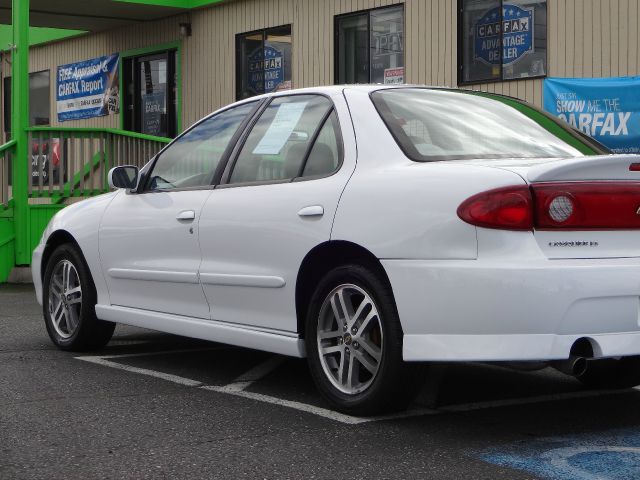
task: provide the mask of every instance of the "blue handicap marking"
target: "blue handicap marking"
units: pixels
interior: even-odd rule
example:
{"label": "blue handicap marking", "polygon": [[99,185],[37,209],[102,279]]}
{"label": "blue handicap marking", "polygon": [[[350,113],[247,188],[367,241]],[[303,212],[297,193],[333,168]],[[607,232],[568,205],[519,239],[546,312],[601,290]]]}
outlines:
{"label": "blue handicap marking", "polygon": [[480,459],[493,464],[529,472],[546,479],[555,480],[600,480],[605,479],[628,480],[640,480],[640,428],[616,430],[579,435],[544,438],[512,445],[507,447],[493,448],[480,453]]}

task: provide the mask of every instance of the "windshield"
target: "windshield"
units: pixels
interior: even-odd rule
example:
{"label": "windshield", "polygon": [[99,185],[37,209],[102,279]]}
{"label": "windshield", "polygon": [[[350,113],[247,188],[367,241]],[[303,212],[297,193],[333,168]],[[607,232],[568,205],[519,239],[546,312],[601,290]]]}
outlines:
{"label": "windshield", "polygon": [[550,158],[573,157],[611,153],[600,144],[540,110],[515,99],[477,92],[470,92],[416,88],[381,89],[372,93],[371,98],[387,126],[406,155],[416,161],[499,158],[526,158],[541,157]]}

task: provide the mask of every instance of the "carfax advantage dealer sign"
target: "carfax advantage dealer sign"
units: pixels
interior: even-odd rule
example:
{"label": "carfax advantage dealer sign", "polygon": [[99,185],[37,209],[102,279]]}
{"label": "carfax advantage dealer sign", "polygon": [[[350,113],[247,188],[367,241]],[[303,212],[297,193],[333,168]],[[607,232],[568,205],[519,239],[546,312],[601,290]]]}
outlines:
{"label": "carfax advantage dealer sign", "polygon": [[119,87],[118,70],[119,54],[114,54],[92,59],[81,62],[59,66],[57,70],[56,90],[57,110],[58,121],[74,120],[106,115],[119,112]]}

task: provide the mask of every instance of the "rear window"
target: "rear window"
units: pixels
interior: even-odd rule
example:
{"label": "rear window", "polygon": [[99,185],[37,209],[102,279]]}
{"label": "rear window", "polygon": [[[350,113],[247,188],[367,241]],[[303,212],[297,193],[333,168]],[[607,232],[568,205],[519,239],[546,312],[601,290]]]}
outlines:
{"label": "rear window", "polygon": [[581,133],[538,109],[514,99],[484,93],[412,88],[379,90],[372,93],[371,98],[387,126],[406,155],[416,161],[432,161],[466,159],[505,158],[557,158],[610,153],[605,147]]}

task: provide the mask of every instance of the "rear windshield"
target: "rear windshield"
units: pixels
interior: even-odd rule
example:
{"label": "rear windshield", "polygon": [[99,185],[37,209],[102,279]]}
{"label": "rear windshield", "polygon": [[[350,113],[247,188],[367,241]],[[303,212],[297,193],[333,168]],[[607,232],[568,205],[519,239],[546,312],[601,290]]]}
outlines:
{"label": "rear windshield", "polygon": [[466,159],[505,158],[532,158],[536,157],[557,158],[610,153],[605,147],[570,126],[531,106],[515,99],[483,93],[415,88],[377,90],[370,95],[387,126],[406,155],[415,161],[432,161]]}

